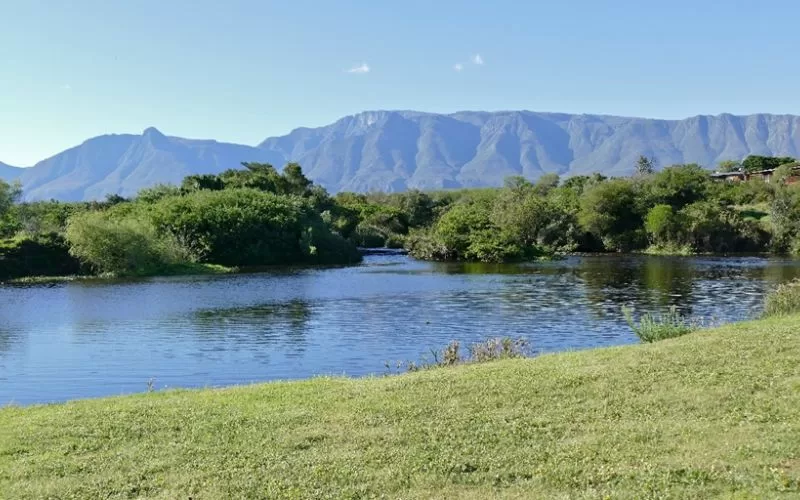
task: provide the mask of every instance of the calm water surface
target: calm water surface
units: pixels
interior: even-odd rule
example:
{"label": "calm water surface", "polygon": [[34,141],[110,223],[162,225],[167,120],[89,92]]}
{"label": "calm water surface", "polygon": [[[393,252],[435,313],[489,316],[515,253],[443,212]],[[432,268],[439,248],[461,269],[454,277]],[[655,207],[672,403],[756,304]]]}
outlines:
{"label": "calm water surface", "polygon": [[251,275],[162,278],[120,283],[73,283],[54,286],[0,286],[0,404],[26,404],[145,391],[150,380],[156,388],[215,386],[333,374],[361,375],[386,373],[385,363],[417,359],[455,339],[468,343],[495,336],[527,337],[537,351],[569,350],[636,342],[621,316],[620,305],[630,304],[640,311],[661,311],[674,304],[686,313],[719,322],[740,320],[758,314],[764,292],[800,275],[799,261],[757,258],[678,258],[635,256],[603,256],[571,257],[563,261],[525,265],[426,264],[401,255],[366,256],[363,265],[348,268],[287,270]]}

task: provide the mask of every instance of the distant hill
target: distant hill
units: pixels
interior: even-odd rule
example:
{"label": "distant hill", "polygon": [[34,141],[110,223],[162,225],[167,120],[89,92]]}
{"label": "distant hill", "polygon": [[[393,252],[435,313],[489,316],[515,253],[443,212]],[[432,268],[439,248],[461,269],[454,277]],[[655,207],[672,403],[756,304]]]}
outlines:
{"label": "distant hill", "polygon": [[20,176],[24,169],[17,167],[11,166],[0,161],[0,179],[8,182],[14,180]]}
{"label": "distant hill", "polygon": [[[310,177],[331,191],[399,191],[411,188],[430,189],[487,186],[499,186],[509,175],[522,175],[533,180],[550,171],[567,176],[600,172],[610,176],[631,174],[639,154],[654,157],[658,166],[694,162],[710,168],[725,159],[741,159],[750,154],[800,157],[800,117],[789,115],[698,116],[681,120],[670,120],[518,111],[496,112],[461,112],[447,115],[407,111],[369,111],[341,119],[330,125],[317,128],[299,128],[282,137],[268,138],[257,147],[165,136],[153,127],[138,135],[108,135],[94,138],[18,173],[27,199],[89,200],[102,198],[109,193],[131,196],[141,188],[160,183],[179,183],[184,176],[196,173],[217,173],[228,168],[236,168],[244,161],[268,162],[280,167],[287,161],[298,161]],[[19,170],[1,165],[1,178],[13,178]]]}
{"label": "distant hill", "polygon": [[218,173],[226,169],[239,167],[242,161],[272,162],[280,165],[284,159],[272,152],[248,146],[222,143],[211,140],[193,140],[166,136],[154,128],[149,128],[140,135],[107,135],[90,139],[80,145],[41,162],[23,172],[19,177],[23,187],[26,199],[90,200],[103,198],[108,194],[118,194],[126,197],[135,195],[140,189],[160,183],[179,184],[185,176],[197,173]]}
{"label": "distant hill", "polygon": [[653,156],[659,166],[694,162],[710,168],[723,159],[741,159],[750,154],[799,156],[800,150],[800,117],[787,115],[698,116],[681,120],[666,120],[519,111],[499,112],[462,112],[446,115],[402,111],[398,112],[376,111],[346,117],[329,126],[314,129],[300,128],[283,137],[266,139],[260,147],[302,164],[311,177],[334,191],[342,190],[363,191],[499,186],[508,175],[521,175],[533,180],[548,171],[567,176],[600,172],[609,175],[631,174],[639,155]]}

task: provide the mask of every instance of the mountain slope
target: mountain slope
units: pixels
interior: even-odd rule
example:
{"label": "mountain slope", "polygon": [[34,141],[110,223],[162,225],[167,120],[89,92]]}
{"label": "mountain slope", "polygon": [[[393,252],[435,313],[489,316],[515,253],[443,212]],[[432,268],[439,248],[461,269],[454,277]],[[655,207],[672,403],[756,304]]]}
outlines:
{"label": "mountain slope", "polygon": [[179,183],[187,174],[214,173],[237,167],[244,161],[267,162],[279,167],[289,161],[298,161],[310,178],[332,191],[399,191],[411,188],[429,189],[498,186],[510,175],[522,175],[532,180],[550,171],[566,176],[600,172],[607,175],[631,174],[639,154],[654,157],[659,166],[694,162],[710,168],[723,159],[741,159],[750,154],[800,157],[800,117],[788,115],[698,116],[680,120],[670,120],[520,111],[488,112],[462,112],[446,115],[408,111],[369,111],[341,119],[330,125],[317,128],[299,128],[284,136],[266,139],[257,147],[165,136],[152,127],[140,135],[108,135],[94,138],[24,170],[0,165],[0,179],[20,178],[27,199],[98,200],[109,194],[133,195],[140,189],[160,183]]}
{"label": "mountain slope", "polygon": [[282,155],[288,160],[300,162],[311,176],[331,190],[369,191],[374,190],[395,191],[411,188],[423,189],[501,185],[506,176],[519,175],[534,179],[545,173],[554,172],[564,176],[601,172],[607,175],[624,175],[632,172],[637,158],[642,154],[654,157],[659,165],[694,162],[709,167],[724,159],[740,159],[750,154],[798,156],[800,152],[800,117],[787,115],[700,116],[679,120],[661,120],[593,115],[577,115],[520,111],[498,112],[462,112],[446,115],[401,111],[396,112],[376,111],[346,117],[327,127],[297,129],[286,136],[264,140],[259,147]]}
{"label": "mountain slope", "polygon": [[102,198],[108,194],[133,195],[143,188],[162,183],[178,184],[185,176],[198,173],[218,173],[229,168],[238,168],[243,161],[273,162],[280,165],[284,158],[271,152],[247,146],[206,141],[167,137],[154,128],[149,128],[140,135],[107,135],[90,139],[80,145],[41,162],[23,172],[19,178],[22,183],[26,199],[90,200]]}
{"label": "mountain slope", "polygon": [[18,178],[24,170],[23,168],[16,167],[0,162],[0,180],[3,180],[7,182],[12,181]]}

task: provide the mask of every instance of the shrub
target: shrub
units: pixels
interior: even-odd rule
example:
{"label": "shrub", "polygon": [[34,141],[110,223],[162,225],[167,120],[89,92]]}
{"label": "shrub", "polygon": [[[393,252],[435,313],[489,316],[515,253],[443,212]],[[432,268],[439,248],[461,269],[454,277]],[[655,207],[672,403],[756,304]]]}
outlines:
{"label": "shrub", "polygon": [[178,197],[165,198],[153,205],[150,212],[156,227],[161,233],[173,235],[196,261],[233,266],[243,266],[304,263],[346,263],[358,261],[359,256],[355,247],[338,235],[332,234],[328,226],[308,202],[299,197],[280,195],[247,188],[238,188],[219,191],[201,190]]}
{"label": "shrub", "polygon": [[525,357],[529,355],[529,346],[528,341],[522,338],[516,339],[506,337],[492,339],[479,343],[473,344],[470,348],[470,357],[473,362],[482,362],[495,360]]}
{"label": "shrub", "polygon": [[795,281],[781,285],[776,289],[767,295],[764,302],[764,316],[779,316],[800,313],[800,279]]}
{"label": "shrub", "polygon": [[521,231],[515,231],[511,225],[501,227],[496,219],[492,200],[481,199],[467,202],[461,202],[454,205],[445,213],[430,230],[413,232],[406,241],[406,247],[413,257],[429,260],[451,260],[489,262],[503,262],[538,258],[548,254],[545,250],[531,241],[520,236]]}
{"label": "shrub", "polygon": [[633,316],[633,310],[627,307],[623,307],[623,314],[629,326],[641,341],[648,343],[671,338],[680,337],[698,329],[699,325],[695,322],[684,316],[678,312],[676,307],[672,306],[666,313],[655,315],[648,313],[643,314],[637,323]]}
{"label": "shrub", "polygon": [[186,260],[186,253],[173,237],[159,234],[153,224],[143,218],[130,217],[117,219],[105,212],[89,212],[72,217],[68,224],[66,234],[72,255],[91,266],[95,271],[120,275],[151,274],[164,267]]}
{"label": "shrub", "polygon": [[65,240],[58,234],[51,233],[35,236],[24,236],[0,241],[0,280],[4,280],[30,276],[63,276],[80,274],[82,270],[80,262],[69,253],[69,248]]}
{"label": "shrub", "polygon": [[[451,341],[442,351],[431,350],[432,359],[424,360],[420,363],[408,362],[404,365],[408,371],[416,371],[423,369],[452,366],[470,363],[479,363],[506,359],[528,357],[530,353],[528,341],[522,338],[514,339],[505,337],[489,339],[469,346],[467,355],[462,354],[460,341]],[[403,363],[397,363],[398,370],[403,367]],[[388,362],[385,366],[390,369]]]}

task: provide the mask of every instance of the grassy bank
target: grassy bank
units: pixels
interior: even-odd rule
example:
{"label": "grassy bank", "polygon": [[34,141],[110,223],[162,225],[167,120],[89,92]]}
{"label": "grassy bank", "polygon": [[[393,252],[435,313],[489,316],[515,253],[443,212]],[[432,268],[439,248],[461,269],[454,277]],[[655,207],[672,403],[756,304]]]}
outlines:
{"label": "grassy bank", "polygon": [[800,315],[722,327],[658,343],[463,366],[374,379],[321,379],[214,390],[166,392],[48,406],[0,409],[0,498],[365,498],[383,495],[387,498],[603,498],[679,498],[800,496]]}
{"label": "grassy bank", "polygon": [[63,283],[77,281],[101,281],[110,279],[155,277],[164,276],[205,275],[227,274],[239,272],[238,268],[213,264],[197,263],[180,263],[161,267],[140,273],[121,275],[110,273],[98,275],[41,276],[29,276],[12,279],[6,282],[12,284],[38,284]]}

